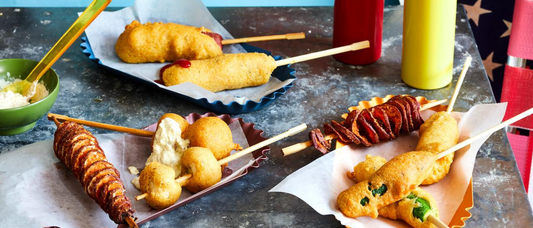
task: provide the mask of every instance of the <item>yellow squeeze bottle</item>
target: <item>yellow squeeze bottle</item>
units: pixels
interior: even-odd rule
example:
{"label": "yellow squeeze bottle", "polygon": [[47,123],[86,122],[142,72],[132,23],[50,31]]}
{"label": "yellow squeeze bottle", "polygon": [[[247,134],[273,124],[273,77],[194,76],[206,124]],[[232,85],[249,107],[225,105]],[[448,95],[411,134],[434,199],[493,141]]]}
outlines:
{"label": "yellow squeeze bottle", "polygon": [[404,11],[403,44],[401,78],[408,85],[415,88],[429,90],[441,88],[449,84],[452,80],[454,53],[456,12],[457,0],[405,0]]}

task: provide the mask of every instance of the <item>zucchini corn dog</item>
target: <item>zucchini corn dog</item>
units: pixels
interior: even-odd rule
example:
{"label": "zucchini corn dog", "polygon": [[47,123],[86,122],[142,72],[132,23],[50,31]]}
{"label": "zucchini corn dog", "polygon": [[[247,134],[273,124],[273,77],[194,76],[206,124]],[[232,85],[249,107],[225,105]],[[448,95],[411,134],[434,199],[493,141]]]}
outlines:
{"label": "zucchini corn dog", "polygon": [[[436,217],[438,217],[438,210],[436,202],[428,192],[418,187],[406,197],[394,203],[384,207],[378,210],[380,216],[395,220],[400,219],[404,221],[413,227],[418,228],[429,228],[436,227],[426,219],[431,214]],[[361,182],[367,179],[387,162],[383,157],[367,155],[366,160],[358,164],[354,168],[354,172],[348,173],[348,177],[352,179],[356,182]]]}
{"label": "zucchini corn dog", "polygon": [[[459,137],[459,131],[457,122],[448,112],[438,112],[433,115],[421,125],[419,132],[420,138],[416,147],[415,151],[428,151],[437,154],[457,144]],[[441,180],[447,175],[454,159],[454,153],[452,153],[436,161],[435,165],[431,170],[427,179],[422,182],[422,185],[428,185],[439,182]]]}
{"label": "zucchini corn dog", "polygon": [[436,155],[431,152],[419,151],[411,151],[413,152],[403,153],[393,158],[382,166],[377,171],[364,181],[358,183],[340,193],[337,198],[337,204],[341,212],[348,217],[354,218],[362,216],[369,216],[376,219],[379,213],[378,210],[386,206],[402,199],[406,197],[420,185],[427,177],[431,169],[435,163]]}
{"label": "zucchini corn dog", "polygon": [[187,82],[191,82],[210,91],[215,92],[221,91],[261,85],[268,82],[272,73],[277,66],[275,60],[271,57],[262,53],[239,53],[235,54],[226,54],[209,59],[201,60],[191,60],[189,64],[173,64],[166,67],[162,68],[160,74],[165,86],[171,86]]}
{"label": "zucchini corn dog", "polygon": [[198,28],[189,26],[172,23],[162,23],[162,22],[142,24],[135,20],[125,27],[125,31],[120,35],[115,46],[115,51],[120,59],[127,63],[137,63],[160,62],[174,61],[180,59],[207,59],[222,55],[222,47],[220,34],[212,33],[209,29],[202,27]]}

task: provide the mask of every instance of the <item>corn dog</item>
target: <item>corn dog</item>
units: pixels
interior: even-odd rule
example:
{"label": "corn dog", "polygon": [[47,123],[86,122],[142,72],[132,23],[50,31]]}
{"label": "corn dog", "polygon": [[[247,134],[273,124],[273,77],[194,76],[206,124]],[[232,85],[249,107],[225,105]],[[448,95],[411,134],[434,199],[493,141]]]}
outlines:
{"label": "corn dog", "polygon": [[[420,138],[415,150],[418,151],[428,151],[437,154],[457,144],[459,137],[459,131],[457,121],[446,112],[439,112],[432,115],[420,128],[419,132]],[[439,182],[441,180],[447,175],[454,158],[454,153],[452,153],[436,161],[434,166],[431,170],[427,179],[422,182],[422,185],[428,185]]]}
{"label": "corn dog", "polygon": [[[220,35],[211,32],[210,30],[203,27],[198,28],[189,26],[172,23],[162,23],[162,22],[142,24],[135,20],[125,27],[125,31],[120,35],[115,46],[115,51],[120,59],[127,63],[166,62],[181,59],[191,59],[191,60],[212,58],[217,56],[222,55],[221,39]],[[217,42],[217,37],[212,38],[217,35],[219,37]]]}
{"label": "corn dog", "polygon": [[356,218],[362,216],[369,216],[375,219],[379,214],[378,210],[386,206],[402,199],[406,197],[414,190],[427,178],[429,171],[435,163],[436,155],[430,152],[418,151],[413,151],[396,156],[386,163],[366,180],[358,183],[340,193],[337,198],[337,204],[341,212],[348,217]]}
{"label": "corn dog", "polygon": [[176,64],[162,70],[161,75],[163,82],[166,86],[170,86],[180,84],[186,82],[191,82],[208,90],[213,92],[261,85],[268,82],[272,73],[277,66],[275,60],[271,57],[262,53],[240,53],[236,54],[226,54],[209,59],[203,60],[191,60],[189,67],[183,67],[183,64]]}
{"label": "corn dog", "polygon": [[[436,217],[438,217],[438,210],[436,202],[428,192],[418,187],[406,197],[396,202],[382,208],[378,210],[380,216],[392,219],[401,219],[413,227],[418,228],[429,228],[436,227],[426,219],[431,214]],[[366,160],[358,164],[354,168],[354,172],[348,174],[348,176],[356,182],[364,181],[367,179],[386,163],[386,161],[383,157],[367,155]]]}

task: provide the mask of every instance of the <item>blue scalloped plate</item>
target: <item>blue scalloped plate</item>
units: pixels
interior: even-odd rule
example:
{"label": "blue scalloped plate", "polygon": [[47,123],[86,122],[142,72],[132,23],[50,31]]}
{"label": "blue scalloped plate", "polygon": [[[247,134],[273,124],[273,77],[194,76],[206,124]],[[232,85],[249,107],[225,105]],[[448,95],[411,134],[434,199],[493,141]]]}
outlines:
{"label": "blue scalloped plate", "polygon": [[[243,105],[236,102],[231,102],[228,104],[224,104],[220,101],[209,103],[206,98],[196,99],[190,97],[176,92],[159,87],[150,82],[134,77],[127,73],[110,67],[103,64],[99,59],[95,57],[88,40],[87,37],[82,37],[82,42],[81,44],[82,52],[89,57],[89,59],[94,61],[101,65],[101,66],[115,74],[140,83],[161,91],[166,92],[181,99],[201,106],[212,111],[220,113],[237,114],[256,111],[266,106],[285,93],[288,89],[292,87],[294,83],[291,83],[261,98],[260,102],[252,101],[248,101]],[[275,69],[271,76],[278,78],[281,82],[290,79],[296,79],[295,73],[295,69],[289,67],[290,66],[280,66]],[[264,53],[268,55],[272,55],[270,52],[247,44],[240,44],[247,52],[257,52]],[[283,58],[279,56],[272,56],[276,61]]]}

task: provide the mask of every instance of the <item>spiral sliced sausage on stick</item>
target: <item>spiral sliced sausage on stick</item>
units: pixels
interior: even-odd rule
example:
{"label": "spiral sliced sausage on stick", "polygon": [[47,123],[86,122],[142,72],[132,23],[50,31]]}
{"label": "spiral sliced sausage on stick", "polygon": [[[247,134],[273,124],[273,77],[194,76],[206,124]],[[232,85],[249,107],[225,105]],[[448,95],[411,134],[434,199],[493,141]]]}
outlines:
{"label": "spiral sliced sausage on stick", "polygon": [[131,207],[130,200],[126,197],[124,185],[120,178],[120,174],[116,168],[108,161],[103,151],[100,147],[95,137],[88,131],[84,129],[81,125],[68,121],[59,125],[56,133],[55,131],[53,148],[56,155],[76,177],[79,180],[87,194],[96,201],[115,223],[120,224],[131,223],[126,220],[135,219],[133,215],[134,211]]}
{"label": "spiral sliced sausage on stick", "polygon": [[[391,140],[397,138],[402,131],[407,133],[418,130],[424,122],[420,115],[420,105],[414,97],[407,95],[398,95],[393,97],[383,104],[363,110],[352,110],[341,124],[334,121],[330,124],[324,123],[324,132],[328,135],[334,134],[337,139],[344,143],[352,143],[370,146],[385,140]],[[330,143],[323,137],[317,137],[322,135],[319,129],[313,129],[310,134],[310,138],[315,148],[325,154],[330,148]]]}

